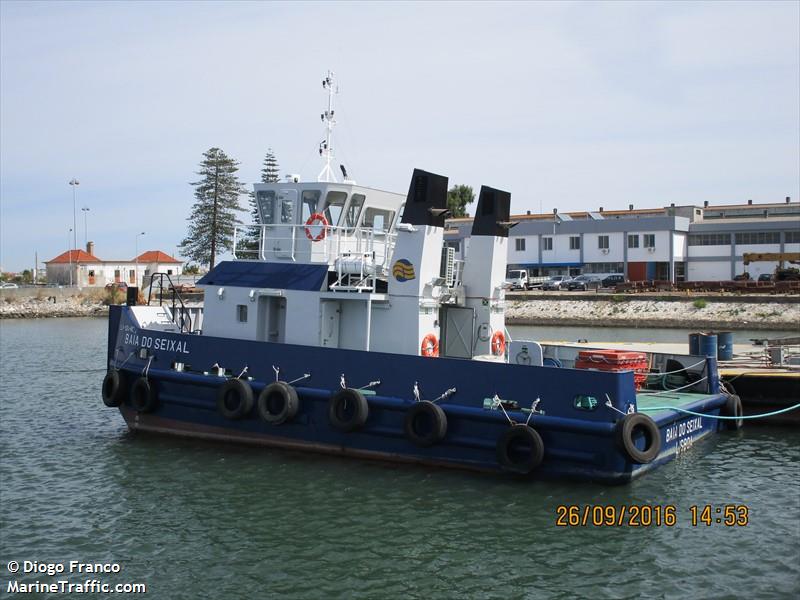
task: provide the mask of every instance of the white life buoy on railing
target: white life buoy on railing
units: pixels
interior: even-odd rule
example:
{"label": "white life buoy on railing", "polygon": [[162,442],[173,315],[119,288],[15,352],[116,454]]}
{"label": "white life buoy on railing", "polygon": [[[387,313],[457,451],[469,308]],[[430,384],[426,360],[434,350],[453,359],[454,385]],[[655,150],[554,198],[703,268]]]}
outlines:
{"label": "white life buoy on railing", "polygon": [[[322,241],[325,237],[329,223],[323,213],[312,213],[306,222],[304,230],[307,238],[313,242]],[[313,233],[312,228],[321,228],[318,234]]]}

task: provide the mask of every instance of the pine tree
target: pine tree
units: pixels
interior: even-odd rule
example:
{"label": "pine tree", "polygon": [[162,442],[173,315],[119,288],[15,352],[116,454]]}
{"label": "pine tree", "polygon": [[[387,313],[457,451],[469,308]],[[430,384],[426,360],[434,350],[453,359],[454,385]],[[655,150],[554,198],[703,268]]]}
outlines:
{"label": "pine tree", "polygon": [[272,148],[269,148],[264,159],[263,166],[261,173],[261,179],[263,183],[275,183],[279,181],[279,167],[277,159]]}
{"label": "pine tree", "polygon": [[[261,173],[261,183],[275,183],[279,181],[279,164],[272,148],[268,148]],[[254,255],[258,252],[260,232],[259,227],[249,227],[242,245]],[[260,224],[259,214],[254,194],[251,190],[249,193],[249,200],[251,216],[251,220],[254,225]]]}
{"label": "pine tree", "polygon": [[209,269],[214,267],[217,254],[232,249],[234,227],[242,222],[237,218],[236,211],[242,211],[238,197],[246,192],[237,176],[239,162],[231,158],[218,148],[212,148],[205,152],[198,173],[203,179],[190,184],[195,187],[195,201],[189,219],[189,231],[187,237],[181,243],[182,254],[198,263],[209,264]]}

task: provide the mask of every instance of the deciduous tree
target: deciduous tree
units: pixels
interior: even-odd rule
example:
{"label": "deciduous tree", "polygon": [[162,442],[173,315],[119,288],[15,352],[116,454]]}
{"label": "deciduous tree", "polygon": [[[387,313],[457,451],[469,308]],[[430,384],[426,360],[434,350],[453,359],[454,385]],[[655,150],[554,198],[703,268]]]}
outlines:
{"label": "deciduous tree", "polygon": [[463,217],[467,216],[466,206],[474,201],[475,195],[471,186],[463,185],[455,185],[448,191],[447,198],[447,206],[450,210],[453,217]]}

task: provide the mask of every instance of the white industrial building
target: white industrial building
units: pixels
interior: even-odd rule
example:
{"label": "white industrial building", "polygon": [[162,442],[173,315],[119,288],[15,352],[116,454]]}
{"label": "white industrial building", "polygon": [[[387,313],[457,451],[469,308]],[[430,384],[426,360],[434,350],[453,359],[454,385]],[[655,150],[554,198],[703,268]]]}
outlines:
{"label": "white industrial building", "polygon": [[[651,279],[674,281],[728,280],[747,270],[753,278],[762,273],[773,273],[776,262],[751,263],[745,270],[742,257],[743,253],[800,252],[800,204],[787,198],[782,203],[714,206],[672,206],[655,209],[623,210],[584,212],[516,215],[511,220],[518,223],[510,232],[507,258],[509,269],[527,269],[532,276],[573,275],[584,273],[622,273],[631,281]],[[455,248],[458,258],[463,259],[469,252],[470,218],[449,219],[444,237],[448,245]]]}

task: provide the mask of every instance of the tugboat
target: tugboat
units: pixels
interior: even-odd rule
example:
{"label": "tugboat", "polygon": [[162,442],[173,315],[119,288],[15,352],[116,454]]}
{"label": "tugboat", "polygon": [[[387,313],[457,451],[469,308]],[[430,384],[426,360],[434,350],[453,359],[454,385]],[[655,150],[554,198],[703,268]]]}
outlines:
{"label": "tugboat", "polygon": [[[326,140],[320,149],[326,164],[317,181],[260,183],[253,186],[259,214],[258,245],[234,242],[233,260],[221,262],[197,283],[206,292],[202,312],[187,307],[165,273],[150,276],[151,301],[137,306],[136,292],[128,294],[128,304],[110,307],[107,355],[109,369],[101,386],[104,404],[118,408],[130,429],[232,442],[548,478],[570,478],[622,484],[674,458],[698,440],[721,430],[741,427],[741,401],[721,387],[714,357],[585,350],[511,339],[505,327],[504,287],[511,194],[489,186],[481,187],[466,262],[460,263],[444,242],[448,178],[419,169],[414,170],[406,196],[362,186],[350,180],[336,181],[332,170],[333,82],[329,73]],[[153,290],[165,290],[171,288],[171,301]]]}

